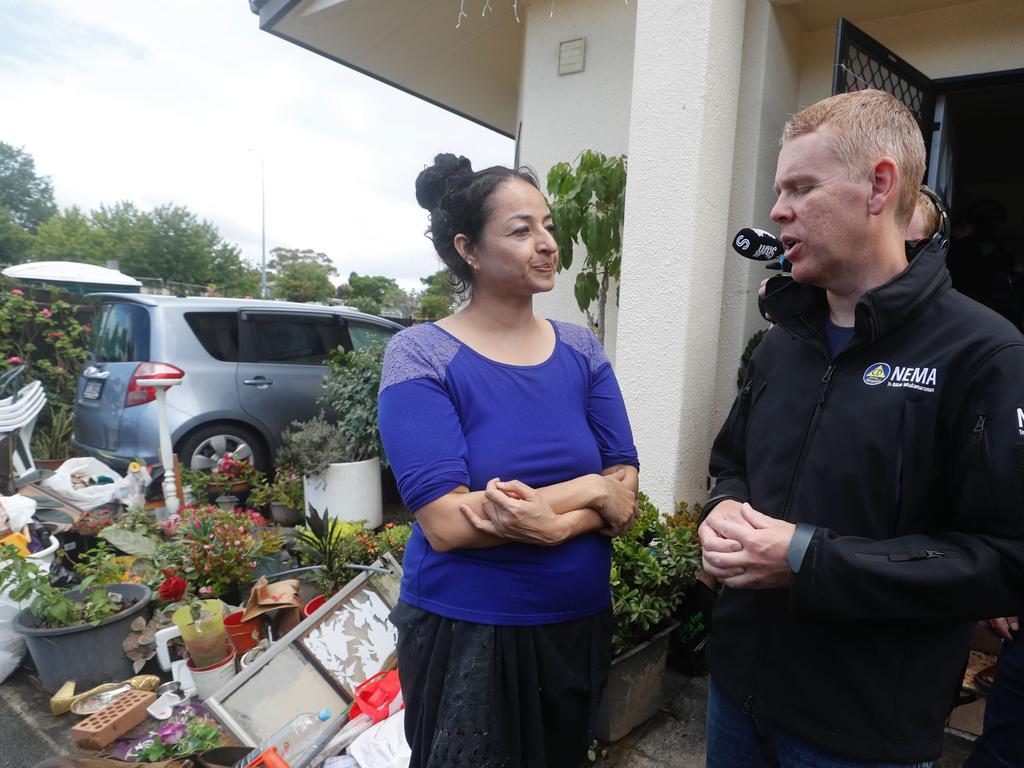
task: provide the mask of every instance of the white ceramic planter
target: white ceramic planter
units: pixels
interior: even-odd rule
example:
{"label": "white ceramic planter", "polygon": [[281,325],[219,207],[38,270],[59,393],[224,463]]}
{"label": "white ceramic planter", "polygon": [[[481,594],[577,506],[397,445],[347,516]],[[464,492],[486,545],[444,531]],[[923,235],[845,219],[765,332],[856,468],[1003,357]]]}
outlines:
{"label": "white ceramic planter", "polygon": [[374,458],[359,462],[331,464],[322,476],[304,476],[303,481],[307,515],[311,505],[321,514],[325,513],[332,518],[348,521],[363,521],[367,528],[378,528],[382,522],[381,472],[379,458]]}

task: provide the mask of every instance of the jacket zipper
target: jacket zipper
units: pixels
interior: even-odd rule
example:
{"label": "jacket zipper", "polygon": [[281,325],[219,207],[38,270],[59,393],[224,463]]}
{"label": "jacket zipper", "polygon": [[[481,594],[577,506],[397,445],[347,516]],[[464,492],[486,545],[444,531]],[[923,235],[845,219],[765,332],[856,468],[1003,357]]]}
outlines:
{"label": "jacket zipper", "polygon": [[835,362],[830,362],[822,378],[817,401],[813,412],[799,449],[797,463],[788,488],[781,518],[788,521],[788,515],[793,493],[801,472],[806,457],[807,447],[818,423],[836,367]]}
{"label": "jacket zipper", "polygon": [[[822,377],[817,401],[813,412],[799,449],[797,463],[788,489],[785,503],[783,509],[783,520],[787,519],[788,510],[792,494],[804,462],[807,446],[816,428],[836,367],[835,361],[830,361]],[[758,652],[754,670],[754,681],[751,685],[742,708],[747,715],[753,715],[756,697],[755,693],[763,659],[763,642],[758,644]],[[759,626],[759,632],[763,631],[763,624],[766,619],[764,615],[764,604],[762,600],[759,604],[760,621]]]}

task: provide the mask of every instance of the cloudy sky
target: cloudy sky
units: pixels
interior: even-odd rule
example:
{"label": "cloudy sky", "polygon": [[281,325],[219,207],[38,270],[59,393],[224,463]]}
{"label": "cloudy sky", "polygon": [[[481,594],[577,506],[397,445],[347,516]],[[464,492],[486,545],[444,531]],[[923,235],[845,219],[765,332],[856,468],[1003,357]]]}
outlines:
{"label": "cloudy sky", "polygon": [[267,251],[276,246],[315,249],[331,256],[343,277],[352,272],[389,275],[410,289],[439,265],[425,237],[426,213],[414,202],[414,177],[437,152],[452,151],[469,156],[475,167],[513,162],[513,141],[259,30],[246,0],[0,0],[0,140],[24,149],[34,157],[38,173],[51,177],[58,205],[90,210],[125,199],[145,209],[168,203],[183,205],[210,222],[256,266],[260,259],[260,157],[265,163]]}

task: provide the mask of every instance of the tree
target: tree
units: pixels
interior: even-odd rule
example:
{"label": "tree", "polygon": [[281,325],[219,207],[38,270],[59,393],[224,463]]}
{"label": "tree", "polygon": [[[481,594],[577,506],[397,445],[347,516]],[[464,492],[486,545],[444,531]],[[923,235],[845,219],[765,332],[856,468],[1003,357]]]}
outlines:
{"label": "tree", "polygon": [[57,207],[53,199],[53,189],[49,178],[36,174],[34,161],[31,155],[19,148],[0,142],[0,206],[8,210],[19,227],[28,232],[35,233],[41,223],[57,212]]}
{"label": "tree", "polygon": [[105,266],[108,261],[116,258],[114,241],[108,233],[94,226],[89,217],[75,206],[53,216],[40,225],[32,243],[31,252],[32,259],[38,261],[48,260],[73,261]]}
{"label": "tree", "polygon": [[322,265],[306,261],[298,261],[286,265],[276,277],[274,287],[274,296],[290,301],[303,302],[321,302],[334,295],[334,288],[329,279],[327,268]]}
{"label": "tree", "polygon": [[[345,298],[346,304],[366,313],[379,315],[384,308],[402,311],[408,306],[410,297],[397,283],[393,278],[382,276],[360,276],[355,271],[349,275],[347,294]],[[339,296],[343,290],[340,286],[338,290]]]}
{"label": "tree", "polygon": [[[597,324],[599,341],[604,342],[606,302],[610,280],[619,280],[621,268],[621,251],[627,165],[625,155],[609,157],[590,149],[581,153],[575,172],[569,163],[557,163],[548,173],[548,192],[552,198],[551,209],[557,229],[554,235],[559,249],[559,272],[572,266],[573,258],[573,244],[580,241],[587,249],[585,261],[576,279],[575,294],[579,308],[586,313],[592,325]],[[597,305],[596,323],[589,310],[596,299]]]}
{"label": "tree", "polygon": [[431,321],[450,315],[456,302],[454,288],[447,270],[442,270],[419,280],[426,286],[420,298],[420,314],[424,320]]}
{"label": "tree", "polygon": [[7,208],[0,206],[0,264],[7,265],[17,264],[26,260],[29,256],[33,238],[20,227],[15,220],[13,215]]}
{"label": "tree", "polygon": [[301,263],[315,264],[324,268],[328,276],[337,276],[337,270],[332,260],[327,254],[309,249],[295,249],[276,247],[270,251],[271,258],[266,266],[269,273],[279,274],[287,267],[292,264]]}

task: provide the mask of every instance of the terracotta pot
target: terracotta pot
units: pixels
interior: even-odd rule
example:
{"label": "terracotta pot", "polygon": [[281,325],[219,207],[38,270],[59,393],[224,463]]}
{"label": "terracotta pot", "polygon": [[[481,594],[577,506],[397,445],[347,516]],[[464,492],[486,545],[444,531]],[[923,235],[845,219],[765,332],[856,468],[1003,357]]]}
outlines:
{"label": "terracotta pot", "polygon": [[243,654],[257,645],[260,638],[262,623],[261,618],[257,617],[246,621],[242,621],[243,611],[237,611],[225,617],[224,624],[227,634],[239,658]]}

